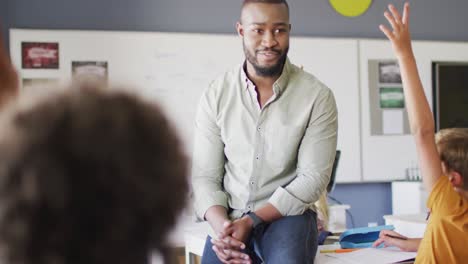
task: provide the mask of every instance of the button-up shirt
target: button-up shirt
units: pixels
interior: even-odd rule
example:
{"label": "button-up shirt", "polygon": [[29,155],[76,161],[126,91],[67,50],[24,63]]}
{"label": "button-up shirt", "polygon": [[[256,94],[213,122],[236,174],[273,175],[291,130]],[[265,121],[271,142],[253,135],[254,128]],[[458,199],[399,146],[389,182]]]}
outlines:
{"label": "button-up shirt", "polygon": [[314,209],[313,204],[318,199],[328,184],[336,150],[337,132],[337,110],[333,94],[330,89],[313,76],[286,60],[282,73],[273,85],[273,95],[262,109],[259,104],[254,84],[248,80],[242,65],[224,74],[212,82],[202,95],[196,117],[196,123],[193,158],[192,181],[197,216],[202,219],[209,208],[215,205],[223,206],[229,210],[231,218],[238,218],[245,212],[257,210],[269,202],[284,216],[301,214],[308,208]]}

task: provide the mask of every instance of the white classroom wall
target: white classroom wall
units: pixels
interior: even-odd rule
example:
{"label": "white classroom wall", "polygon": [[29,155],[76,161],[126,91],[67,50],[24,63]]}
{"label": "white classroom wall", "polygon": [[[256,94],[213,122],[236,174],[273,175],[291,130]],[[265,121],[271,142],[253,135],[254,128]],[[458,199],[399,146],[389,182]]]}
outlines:
{"label": "white classroom wall", "polygon": [[[56,30],[34,30],[12,29],[10,33],[10,51],[13,62],[19,70],[21,78],[55,78],[68,81],[71,77],[71,60],[108,61],[109,78],[110,82],[131,84],[135,91],[149,99],[160,103],[174,122],[185,144],[187,153],[191,154],[194,117],[199,97],[205,87],[217,76],[225,71],[243,62],[242,40],[236,35],[195,34],[144,32],[90,31]],[[388,135],[374,136],[370,134],[368,60],[395,60],[388,41],[382,40],[291,37],[290,60],[313,74],[332,89],[336,98],[339,114],[338,148],[342,153],[337,175],[337,182],[364,182],[388,181],[405,178],[405,169],[411,166],[416,160],[414,145],[410,135]],[[414,47],[420,73],[427,96],[431,103],[431,61],[468,61],[468,43],[416,41]],[[21,69],[21,45],[23,41],[60,43],[60,68],[56,70]]]}

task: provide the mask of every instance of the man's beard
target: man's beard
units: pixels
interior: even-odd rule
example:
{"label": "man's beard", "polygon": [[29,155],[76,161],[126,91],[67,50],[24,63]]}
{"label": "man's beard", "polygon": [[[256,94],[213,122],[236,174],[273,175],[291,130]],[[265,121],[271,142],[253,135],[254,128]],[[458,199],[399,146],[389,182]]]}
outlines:
{"label": "man's beard", "polygon": [[[286,60],[289,47],[286,47],[285,51],[283,53],[279,58],[276,64],[273,65],[268,67],[260,66],[255,55],[255,54],[250,53],[250,52],[245,45],[245,43],[243,43],[243,48],[245,56],[247,60],[253,67],[257,75],[264,77],[273,77],[278,76],[281,74],[284,64]],[[269,48],[261,50],[257,50],[254,52],[265,51],[271,51],[281,53],[281,51],[280,50],[272,49],[267,49]]]}

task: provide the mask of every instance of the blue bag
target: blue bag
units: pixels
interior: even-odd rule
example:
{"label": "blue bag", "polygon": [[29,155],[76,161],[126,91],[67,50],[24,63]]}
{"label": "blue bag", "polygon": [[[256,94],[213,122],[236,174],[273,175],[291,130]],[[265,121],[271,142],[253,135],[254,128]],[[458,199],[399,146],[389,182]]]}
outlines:
{"label": "blue bag", "polygon": [[347,230],[341,234],[339,241],[342,249],[349,248],[364,248],[371,247],[374,241],[375,241],[379,238],[379,234],[381,230],[394,230],[394,225],[385,225],[383,226],[368,227],[356,228]]}

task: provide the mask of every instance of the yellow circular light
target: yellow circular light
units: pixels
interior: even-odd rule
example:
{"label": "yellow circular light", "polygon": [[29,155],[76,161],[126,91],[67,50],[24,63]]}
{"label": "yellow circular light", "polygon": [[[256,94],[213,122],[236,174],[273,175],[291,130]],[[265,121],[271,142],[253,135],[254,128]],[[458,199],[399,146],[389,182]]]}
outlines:
{"label": "yellow circular light", "polygon": [[354,17],[362,15],[363,13],[367,11],[370,6],[372,2],[372,0],[329,0],[329,1],[331,5],[335,10],[335,11],[344,16],[349,17]]}

